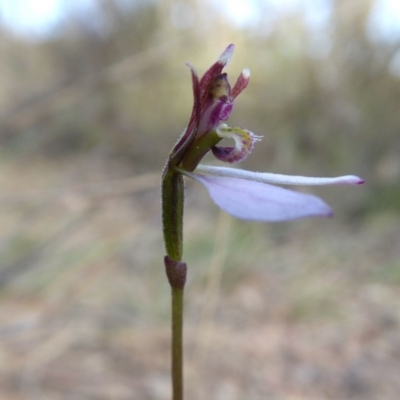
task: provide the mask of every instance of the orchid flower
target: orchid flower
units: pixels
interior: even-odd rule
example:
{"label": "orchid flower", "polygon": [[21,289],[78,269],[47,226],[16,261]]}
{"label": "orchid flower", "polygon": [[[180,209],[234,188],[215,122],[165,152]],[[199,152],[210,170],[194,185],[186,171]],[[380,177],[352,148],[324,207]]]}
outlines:
{"label": "orchid flower", "polygon": [[[200,79],[193,67],[189,65],[191,72],[194,102],[188,125],[170,153],[163,172],[162,187],[162,214],[165,246],[167,254],[164,259],[167,275],[172,291],[172,368],[173,400],[183,400],[182,351],[182,332],[183,292],[186,280],[187,266],[182,260],[183,240],[182,234],[184,194],[184,176],[191,178],[205,186],[212,200],[224,211],[240,219],[270,222],[286,221],[307,217],[327,217],[332,215],[332,210],[324,201],[315,196],[286,189],[273,185],[358,185],[364,182],[361,178],[352,175],[330,178],[306,177],[254,172],[233,168],[202,165],[199,163],[207,153],[211,152],[218,160],[232,164],[244,160],[251,152],[255,144],[261,138],[245,128],[239,127],[230,127],[226,123],[233,108],[235,98],[245,89],[249,82],[250,74],[248,69],[243,70],[231,89],[226,73],[222,72],[233,53],[234,47],[231,43],[217,60]],[[223,139],[233,140],[233,146],[219,146]]]}
{"label": "orchid flower", "polygon": [[[214,65],[199,79],[193,67],[191,67],[194,101],[191,117],[187,128],[171,153],[170,166],[178,172],[199,182],[205,186],[214,202],[226,212],[240,219],[270,222],[277,222],[315,216],[326,217],[333,215],[331,208],[323,201],[317,197],[270,185],[270,184],[295,185],[358,185],[364,182],[361,178],[351,175],[332,178],[317,178],[253,172],[234,168],[218,167],[199,165],[200,161],[207,152],[211,151],[217,159],[230,163],[240,162],[250,154],[255,144],[260,138],[247,129],[236,127],[230,127],[225,123],[233,108],[234,100],[247,85],[250,78],[250,71],[244,68],[232,89],[229,84],[226,73],[221,72],[233,54],[234,46],[230,44]],[[225,138],[233,139],[234,147],[220,147],[216,145]]]}

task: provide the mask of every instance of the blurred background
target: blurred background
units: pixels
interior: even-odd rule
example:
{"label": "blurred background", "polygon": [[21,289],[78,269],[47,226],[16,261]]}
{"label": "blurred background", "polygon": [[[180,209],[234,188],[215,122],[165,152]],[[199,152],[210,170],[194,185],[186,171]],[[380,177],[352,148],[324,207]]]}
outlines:
{"label": "blurred background", "polygon": [[188,61],[202,74],[230,42],[237,46],[227,70],[232,82],[245,66],[253,73],[249,87],[239,96],[229,124],[243,126],[264,137],[242,166],[254,170],[314,176],[359,175],[367,180],[363,187],[311,188],[334,207],[336,216],[330,220],[309,220],[273,225],[235,221],[215,208],[204,189],[188,181],[185,221],[185,258],[189,266],[185,316],[186,390],[189,399],[386,399],[398,399],[400,358],[400,6],[396,0],[225,0],[70,0],[0,0],[0,397],[6,399],[170,399],[169,367],[170,313],[169,288],[164,274],[159,191],[160,172],[170,149],[187,124],[193,101]]}

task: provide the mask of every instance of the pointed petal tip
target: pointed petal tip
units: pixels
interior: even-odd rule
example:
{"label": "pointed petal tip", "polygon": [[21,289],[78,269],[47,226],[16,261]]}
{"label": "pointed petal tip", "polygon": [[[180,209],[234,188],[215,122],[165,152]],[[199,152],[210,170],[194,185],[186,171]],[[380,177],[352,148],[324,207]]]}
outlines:
{"label": "pointed petal tip", "polygon": [[314,203],[312,208],[310,208],[309,213],[299,217],[298,219],[307,218],[307,217],[326,218],[331,218],[335,215],[332,209],[326,202],[319,198],[313,195],[308,195],[310,199],[312,199]]}
{"label": "pointed petal tip", "polygon": [[220,56],[218,60],[219,63],[225,66],[228,63],[232,56],[234,51],[234,44],[231,44],[227,46],[227,47]]}
{"label": "pointed petal tip", "polygon": [[249,79],[251,74],[250,75],[250,70],[247,68],[245,68],[244,70],[243,68],[242,75],[245,79]]}
{"label": "pointed petal tip", "polygon": [[364,184],[365,182],[365,180],[357,176],[353,175],[349,175],[347,176],[339,177],[339,179],[338,184],[359,185]]}
{"label": "pointed petal tip", "polygon": [[235,98],[246,88],[250,80],[250,70],[246,68],[240,73],[240,74],[233,88],[232,89],[232,97]]}
{"label": "pointed petal tip", "polygon": [[195,74],[193,75],[198,76],[198,74],[195,67],[190,63],[188,62],[186,62],[186,66],[189,67],[190,71],[191,69],[192,74]]}

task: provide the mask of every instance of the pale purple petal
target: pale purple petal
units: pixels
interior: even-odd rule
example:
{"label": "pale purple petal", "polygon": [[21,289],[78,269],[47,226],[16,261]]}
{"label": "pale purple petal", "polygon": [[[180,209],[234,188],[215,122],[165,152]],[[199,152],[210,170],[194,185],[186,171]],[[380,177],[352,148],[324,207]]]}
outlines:
{"label": "pale purple petal", "polygon": [[204,175],[185,172],[185,174],[203,184],[207,189],[213,201],[222,209],[226,212],[240,219],[268,222],[276,222],[316,216],[321,217],[328,217],[333,214],[331,208],[319,198],[308,194],[300,193],[263,183],[243,179]]}
{"label": "pale purple petal", "polygon": [[199,165],[195,171],[215,176],[232,177],[267,183],[290,185],[356,185],[363,184],[365,181],[357,176],[351,175],[336,177],[309,177],[268,173],[263,173],[225,167],[219,167],[203,165]]}

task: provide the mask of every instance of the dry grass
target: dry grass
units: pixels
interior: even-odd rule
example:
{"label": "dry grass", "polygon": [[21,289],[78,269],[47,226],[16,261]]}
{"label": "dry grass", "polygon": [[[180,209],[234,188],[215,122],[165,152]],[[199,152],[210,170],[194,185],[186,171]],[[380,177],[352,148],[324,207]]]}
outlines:
{"label": "dry grass", "polygon": [[[395,215],[376,215],[356,226],[335,220],[327,221],[314,220],[282,225],[265,225],[239,222],[217,212],[202,189],[189,184],[185,230],[186,256],[189,266],[186,314],[186,390],[189,399],[397,399],[400,386],[399,282],[400,278],[400,223]],[[158,174],[133,177],[113,166],[101,170],[94,162],[79,158],[62,164],[31,160],[29,169],[19,163],[2,165],[0,179],[3,190],[0,213],[1,257],[0,281],[2,288],[0,307],[0,399],[169,399],[169,292],[161,262],[163,253],[160,229]]]}

